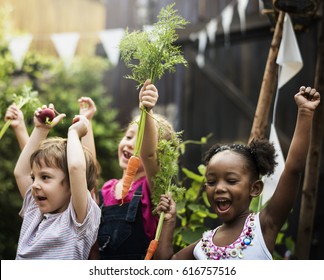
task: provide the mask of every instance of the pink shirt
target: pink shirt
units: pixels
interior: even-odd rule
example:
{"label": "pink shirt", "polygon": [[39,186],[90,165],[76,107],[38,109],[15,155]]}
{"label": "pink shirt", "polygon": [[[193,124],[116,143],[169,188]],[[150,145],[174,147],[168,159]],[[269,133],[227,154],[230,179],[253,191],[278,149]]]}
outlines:
{"label": "pink shirt", "polygon": [[[142,206],[142,213],[144,230],[146,234],[150,239],[154,239],[158,220],[158,218],[152,214],[152,205],[150,197],[151,197],[150,191],[147,180],[145,175],[134,182],[133,183],[129,191],[124,199],[124,202],[130,202],[132,198],[134,193],[141,184],[142,186],[142,196],[141,200]],[[116,199],[115,194],[115,187],[119,180],[115,179],[112,179],[106,182],[105,182],[101,190],[105,206],[109,206],[121,203],[121,199]]]}

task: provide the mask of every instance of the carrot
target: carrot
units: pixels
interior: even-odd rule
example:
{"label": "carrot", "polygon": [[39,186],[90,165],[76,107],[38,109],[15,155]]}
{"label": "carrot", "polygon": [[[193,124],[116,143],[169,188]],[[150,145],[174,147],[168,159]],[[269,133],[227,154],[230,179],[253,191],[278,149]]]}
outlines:
{"label": "carrot", "polygon": [[158,240],[156,239],[152,239],[150,243],[145,257],[144,260],[151,260],[156,250],[158,245]]}
{"label": "carrot", "polygon": [[126,173],[123,179],[122,198],[122,202],[123,204],[123,200],[127,194],[134,179],[136,173],[139,167],[141,161],[139,157],[134,155],[132,156],[131,156],[128,162]]}

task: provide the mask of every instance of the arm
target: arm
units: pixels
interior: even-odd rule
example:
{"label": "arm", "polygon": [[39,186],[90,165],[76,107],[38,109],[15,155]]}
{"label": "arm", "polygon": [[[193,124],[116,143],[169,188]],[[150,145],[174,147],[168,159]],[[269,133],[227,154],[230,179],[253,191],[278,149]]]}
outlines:
{"label": "arm", "polygon": [[[34,119],[34,123],[35,127],[30,137],[22,151],[19,157],[14,170],[14,174],[18,188],[23,199],[28,188],[32,183],[31,174],[30,157],[34,151],[36,151],[40,142],[47,137],[50,129],[56,125],[59,121],[65,117],[65,114],[61,114],[55,117],[51,123],[47,125],[40,121],[38,117],[41,112],[46,106],[41,107],[43,108],[38,108],[35,114]],[[50,107],[54,107],[51,103]]]}
{"label": "arm", "polygon": [[92,126],[92,122],[91,121],[93,117],[96,112],[96,106],[94,102],[91,98],[87,97],[81,97],[78,101],[80,105],[80,115],[83,115],[89,120],[88,125],[88,131],[86,135],[82,137],[81,141],[83,145],[84,146],[88,148],[93,155],[96,160],[96,151],[94,137]]}
{"label": "arm", "polygon": [[174,231],[176,223],[176,204],[172,198],[170,193],[167,195],[162,195],[159,204],[157,208],[158,213],[164,212],[165,214],[164,221],[161,233],[159,240],[157,249],[154,255],[154,259],[165,260],[169,259],[180,260],[194,260],[193,252],[194,248],[198,241],[190,245],[185,248],[174,254],[173,247],[173,239]]}
{"label": "arm", "polygon": [[141,158],[150,187],[152,190],[152,180],[159,168],[157,158],[158,132],[156,121],[154,120],[153,109],[158,99],[158,92],[155,86],[151,84],[150,80],[147,80],[141,90],[139,96],[140,102],[140,106],[144,106],[147,110],[145,126],[143,141],[141,150],[140,154]]}
{"label": "arm", "polygon": [[304,170],[309,146],[311,129],[314,112],[320,101],[320,94],[314,89],[301,87],[299,92],[295,96],[295,101],[298,107],[298,111],[295,129],[294,133],[288,153],[284,169],[277,186],[276,191],[266,207],[261,213],[261,220],[263,231],[265,235],[265,240],[269,249],[273,248],[276,236],[287,218],[294,204],[299,188],[301,176]]}
{"label": "arm", "polygon": [[70,185],[72,200],[73,207],[76,214],[76,218],[79,223],[83,222],[87,214],[87,202],[88,200],[87,195],[88,191],[87,187],[86,168],[86,162],[82,145],[80,139],[82,137],[87,133],[88,125],[88,121],[86,117],[79,115],[74,118],[73,123],[70,127],[68,131],[67,146],[67,156]]}
{"label": "arm", "polygon": [[29,137],[26,126],[24,120],[24,116],[21,110],[14,104],[13,104],[8,107],[8,108],[5,115],[5,121],[11,120],[11,127],[13,130],[16,136],[20,149],[22,150],[26,144],[29,138]]}

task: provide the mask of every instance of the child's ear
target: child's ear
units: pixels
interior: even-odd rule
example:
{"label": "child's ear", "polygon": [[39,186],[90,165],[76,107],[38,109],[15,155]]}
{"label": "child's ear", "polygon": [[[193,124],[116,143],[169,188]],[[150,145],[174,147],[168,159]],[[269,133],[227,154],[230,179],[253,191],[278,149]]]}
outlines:
{"label": "child's ear", "polygon": [[257,197],[262,193],[263,189],[263,187],[264,185],[262,180],[257,180],[251,185],[250,192],[250,196],[253,197]]}

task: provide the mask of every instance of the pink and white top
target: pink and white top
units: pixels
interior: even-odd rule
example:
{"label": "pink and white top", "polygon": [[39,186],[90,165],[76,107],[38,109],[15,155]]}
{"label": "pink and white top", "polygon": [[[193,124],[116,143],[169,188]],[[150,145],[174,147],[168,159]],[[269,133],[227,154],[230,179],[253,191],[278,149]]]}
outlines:
{"label": "pink and white top", "polygon": [[218,226],[216,229],[207,231],[204,233],[202,238],[197,244],[194,249],[194,255],[196,259],[205,260],[271,260],[272,256],[267,248],[263,238],[259,217],[259,213],[256,214],[252,213],[247,217],[244,226],[240,235],[233,243],[223,247],[217,246],[212,241],[214,235],[217,234]]}

